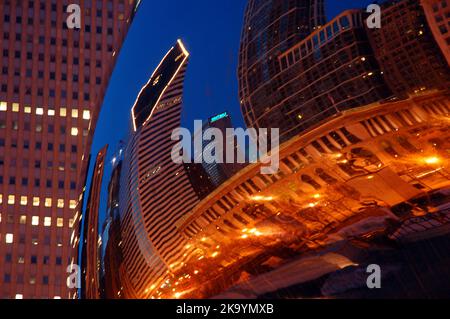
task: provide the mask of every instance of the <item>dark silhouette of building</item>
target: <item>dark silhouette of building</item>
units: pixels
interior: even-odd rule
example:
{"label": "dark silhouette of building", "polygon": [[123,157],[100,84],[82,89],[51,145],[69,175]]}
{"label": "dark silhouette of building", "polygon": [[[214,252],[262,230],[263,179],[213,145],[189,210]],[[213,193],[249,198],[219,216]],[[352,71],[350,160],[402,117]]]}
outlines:
{"label": "dark silhouette of building", "polygon": [[81,298],[86,299],[100,299],[100,253],[101,243],[99,235],[99,216],[101,189],[105,166],[105,158],[107,154],[108,146],[104,146],[97,155],[92,174],[90,187],[86,210],[84,216],[85,221],[83,227],[84,244],[82,247],[82,266],[81,264],[82,275]]}
{"label": "dark silhouette of building", "polygon": [[139,1],[106,0],[90,0],[80,1],[81,29],[70,29],[66,22],[70,14],[66,11],[71,1],[36,0],[32,1],[0,1],[0,33],[2,49],[0,64],[0,158],[0,210],[3,217],[0,223],[0,298],[67,298],[66,271],[68,264],[76,259],[71,254],[71,235],[75,221],[77,202],[82,191],[92,137],[111,73]]}
{"label": "dark silhouette of building", "polygon": [[217,188],[212,181],[212,178],[208,174],[202,164],[198,163],[185,163],[184,166],[190,181],[199,199],[203,199],[211,193]]}
{"label": "dark silhouette of building", "polygon": [[[197,164],[201,160],[203,166],[211,181],[216,188],[234,175],[244,167],[245,167],[245,163],[239,163],[238,158],[243,154],[237,139],[231,131],[226,131],[229,129],[234,129],[231,118],[227,111],[212,117],[205,121],[202,127],[202,131],[194,132],[194,139],[202,139],[202,154],[194,154],[195,161]],[[204,133],[209,129],[219,129],[223,137],[222,144],[223,148],[221,153],[216,146],[216,144],[202,138]],[[206,152],[212,153],[218,157],[223,162],[215,163],[207,163],[204,159],[199,156]],[[227,149],[233,149],[234,160],[230,161],[227,161]]]}

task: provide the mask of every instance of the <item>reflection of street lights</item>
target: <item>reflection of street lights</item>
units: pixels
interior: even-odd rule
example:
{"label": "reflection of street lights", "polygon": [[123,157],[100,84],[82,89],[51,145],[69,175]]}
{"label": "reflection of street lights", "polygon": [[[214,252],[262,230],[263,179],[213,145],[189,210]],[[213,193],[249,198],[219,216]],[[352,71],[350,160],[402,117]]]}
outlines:
{"label": "reflection of street lights", "polygon": [[425,158],[424,161],[426,164],[431,165],[435,165],[440,163],[441,161],[441,159],[440,158],[436,156],[432,156],[432,157]]}
{"label": "reflection of street lights", "polygon": [[269,202],[274,200],[275,199],[271,196],[264,196],[256,195],[249,198],[253,201],[260,202]]}

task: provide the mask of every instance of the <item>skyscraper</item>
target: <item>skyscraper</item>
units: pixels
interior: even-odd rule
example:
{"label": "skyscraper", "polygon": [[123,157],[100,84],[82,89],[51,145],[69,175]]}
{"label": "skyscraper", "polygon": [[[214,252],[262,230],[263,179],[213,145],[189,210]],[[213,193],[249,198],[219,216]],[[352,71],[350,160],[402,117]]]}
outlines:
{"label": "skyscraper", "polygon": [[82,256],[83,265],[82,266],[83,275],[82,286],[82,298],[93,299],[99,299],[100,295],[99,268],[99,262],[98,264],[100,250],[99,243],[99,231],[98,227],[99,221],[99,213],[101,190],[102,181],[105,167],[105,160],[107,153],[108,146],[106,146],[98,153],[92,175],[87,207],[84,216],[85,220],[84,227],[84,236],[85,244],[83,245]]}
{"label": "skyscraper", "polygon": [[[331,117],[343,111],[373,103],[408,97],[431,89],[446,89],[449,85],[449,68],[444,56],[449,47],[445,35],[448,28],[443,21],[446,14],[446,1],[431,5],[427,2],[423,8],[417,0],[387,1],[382,6],[383,27],[378,29],[366,27],[366,13],[361,9],[345,11],[326,24],[321,19],[311,20],[322,22],[315,27],[313,22],[306,28],[296,21],[289,24],[289,16],[277,0],[268,0],[261,2],[249,1],[243,31],[240,58],[239,74],[241,106],[245,121],[249,127],[264,128],[280,127],[280,141],[285,141],[322,123]],[[320,10],[300,10],[303,17]],[[284,30],[298,30],[298,34],[294,32]],[[270,35],[266,34],[266,30],[270,30]]]}
{"label": "skyscraper", "polygon": [[[202,145],[204,151],[216,153],[217,149],[215,144],[203,139],[203,133],[209,129],[217,129],[221,131],[223,138],[223,152],[220,154],[213,154],[222,159],[222,163],[207,163],[203,161],[202,165],[209,176],[215,188],[219,186],[245,166],[245,163],[238,163],[237,159],[239,158],[238,154],[242,151],[239,147],[238,142],[234,134],[226,131],[229,129],[233,129],[231,118],[227,111],[212,117],[205,121],[203,125],[202,130],[194,133],[194,139],[202,139],[203,143]],[[234,161],[227,163],[227,149],[234,149]],[[202,153],[198,154],[195,154],[196,163],[201,161],[200,156]],[[209,151],[208,148],[212,148]]]}
{"label": "skyscraper", "polygon": [[241,107],[247,126],[252,127],[271,127],[264,124],[263,114],[276,103],[273,96],[276,91],[272,81],[280,72],[278,64],[278,55],[304,39],[313,31],[326,22],[324,0],[298,0],[294,1],[268,0],[259,1],[249,0],[245,14],[239,59],[239,93],[241,101]]}
{"label": "skyscraper", "polygon": [[[390,97],[391,93],[385,84],[382,74],[373,53],[366,33],[362,10],[351,10],[344,12],[327,23],[320,19],[320,25],[311,24],[305,27],[298,23],[288,24],[289,19],[282,9],[270,14],[266,12],[260,16],[259,12],[264,5],[254,7],[250,0],[243,32],[239,71],[241,106],[247,126],[258,128],[280,127],[280,140],[284,141],[322,122],[335,114],[347,109],[372,103]],[[279,29],[271,31],[276,40],[260,36],[256,27],[262,25],[272,29],[274,25],[279,25]],[[284,24],[290,25],[294,35],[284,31],[283,23],[287,19]],[[309,12],[322,12],[312,10],[302,10],[299,14],[305,15]],[[270,3],[274,4],[278,1],[265,1]],[[296,34],[299,30],[303,30],[302,34]]]}
{"label": "skyscraper", "polygon": [[140,93],[132,110],[133,132],[125,151],[122,171],[120,204],[124,263],[129,281],[124,284],[124,294],[129,298],[148,298],[157,295],[157,290],[164,282],[170,272],[180,267],[186,253],[184,237],[178,232],[175,224],[196,205],[198,198],[183,164],[173,163],[171,155],[178,142],[171,140],[172,132],[181,126],[182,98],[184,81],[189,55],[182,42],[178,41],[175,46],[170,49]]}
{"label": "skyscraper", "polygon": [[70,261],[70,240],[75,206],[81,192],[92,137],[102,102],[114,65],[139,1],[107,0],[86,0],[79,3],[81,28],[70,29],[67,21],[71,14],[66,11],[74,1],[39,0],[35,1],[6,0],[0,2],[0,21],[2,56],[0,63],[0,257],[0,298],[65,298],[69,295],[66,283],[66,269]]}
{"label": "skyscraper", "polygon": [[[439,89],[444,90],[450,88],[450,66],[444,56],[449,47],[443,32],[450,29],[447,18],[445,23],[438,23],[439,19],[429,15],[428,21],[424,10],[430,2],[423,8],[418,0],[405,0],[396,2],[387,2],[382,5],[383,26],[378,29],[366,29],[377,60],[384,75],[386,82],[397,97],[406,98],[410,95],[432,89]],[[439,15],[444,18],[444,8]],[[447,1],[439,1],[439,4],[445,4]],[[430,9],[434,11],[435,5]]]}

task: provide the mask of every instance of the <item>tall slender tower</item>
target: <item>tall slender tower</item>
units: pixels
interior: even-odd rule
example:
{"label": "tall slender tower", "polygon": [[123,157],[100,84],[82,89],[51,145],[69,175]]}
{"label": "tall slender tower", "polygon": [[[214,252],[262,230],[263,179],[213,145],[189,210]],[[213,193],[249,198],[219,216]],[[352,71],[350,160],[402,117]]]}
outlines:
{"label": "tall slender tower", "polygon": [[[35,0],[31,1],[15,0],[0,1],[1,58],[0,63],[0,261],[0,298],[68,298],[66,267],[71,263],[71,238],[74,210],[83,186],[82,184],[92,138],[98,115],[115,62],[139,2],[132,0]],[[79,19],[81,23],[79,28],[66,22]]]}
{"label": "tall slender tower", "polygon": [[178,41],[169,51],[154,72],[146,86],[142,90],[132,110],[132,115],[134,131],[125,151],[121,185],[125,186],[121,191],[120,199],[122,223],[123,255],[126,272],[126,277],[123,294],[129,298],[144,298],[157,297],[159,287],[163,284],[170,272],[182,266],[181,263],[187,252],[185,248],[185,239],[178,231],[175,225],[183,217],[196,205],[198,199],[184,166],[173,162],[171,154],[177,142],[171,139],[173,131],[181,126],[182,99],[184,79],[189,55],[182,42]]}
{"label": "tall slender tower", "polygon": [[84,227],[84,243],[82,251],[82,268],[83,276],[81,292],[81,298],[86,299],[100,299],[100,288],[99,275],[100,271],[99,256],[100,247],[99,242],[99,211],[101,200],[101,189],[105,166],[105,159],[107,155],[108,146],[106,146],[101,149],[97,155],[92,174],[91,182],[87,206],[84,216],[85,220]]}

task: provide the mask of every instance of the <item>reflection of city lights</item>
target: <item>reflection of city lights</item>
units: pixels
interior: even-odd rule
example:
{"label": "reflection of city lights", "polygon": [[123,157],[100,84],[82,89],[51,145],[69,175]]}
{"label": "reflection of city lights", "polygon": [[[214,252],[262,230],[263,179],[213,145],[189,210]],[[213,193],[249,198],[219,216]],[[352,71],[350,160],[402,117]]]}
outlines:
{"label": "reflection of city lights", "polygon": [[203,242],[204,242],[208,239],[205,237],[204,237],[200,240]]}
{"label": "reflection of city lights", "polygon": [[191,245],[185,245],[187,246],[184,248],[189,249],[191,248]]}
{"label": "reflection of city lights", "polygon": [[321,197],[321,195],[319,194],[315,194],[313,197],[316,199],[320,199]]}
{"label": "reflection of city lights", "polygon": [[219,252],[215,252],[212,254],[212,258],[214,258],[218,256],[219,254]]}
{"label": "reflection of city lights", "polygon": [[180,298],[182,294],[180,293],[175,293],[175,298],[178,299]]}
{"label": "reflection of city lights", "polygon": [[272,201],[274,198],[270,196],[263,196],[255,195],[257,196],[253,196],[252,195],[251,200],[256,201]]}
{"label": "reflection of city lights", "polygon": [[241,237],[243,239],[247,239],[248,238],[248,234],[247,236],[246,234]]}
{"label": "reflection of city lights", "polygon": [[374,177],[375,176],[371,175],[367,177],[369,181],[370,180],[374,179]]}
{"label": "reflection of city lights", "polygon": [[317,203],[311,203],[310,202],[309,207],[313,208],[317,206],[319,204]]}
{"label": "reflection of city lights", "polygon": [[425,161],[425,163],[431,165],[440,163],[440,159],[438,157],[434,156],[432,157],[427,158],[423,161]]}
{"label": "reflection of city lights", "polygon": [[195,273],[193,274],[198,275],[199,273],[199,271],[197,270],[193,272]]}

